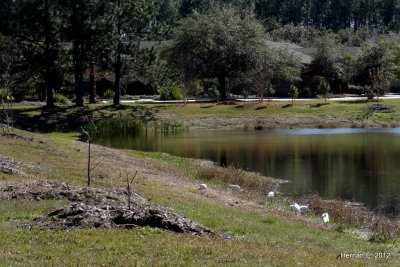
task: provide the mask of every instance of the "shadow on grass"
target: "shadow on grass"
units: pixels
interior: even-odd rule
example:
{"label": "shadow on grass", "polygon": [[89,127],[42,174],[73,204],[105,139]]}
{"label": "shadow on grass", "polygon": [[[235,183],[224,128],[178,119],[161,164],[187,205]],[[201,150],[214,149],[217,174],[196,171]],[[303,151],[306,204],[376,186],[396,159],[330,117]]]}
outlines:
{"label": "shadow on grass", "polygon": [[286,104],[281,107],[283,108],[288,108],[293,106],[293,104]]}
{"label": "shadow on grass", "polygon": [[343,100],[337,101],[338,103],[343,104],[361,104],[370,102],[366,99],[357,99],[355,100]]}
{"label": "shadow on grass", "polygon": [[316,108],[327,105],[330,105],[330,103],[319,103],[315,104],[311,104],[310,107],[311,108]]}
{"label": "shadow on grass", "polygon": [[117,115],[122,116],[120,111],[130,111],[129,115],[148,120],[153,118],[152,113],[146,108],[138,106],[122,105],[117,106],[111,105],[92,106],[78,107],[72,105],[68,106],[58,106],[51,108],[44,107],[44,106],[28,108],[14,109],[13,112],[14,127],[29,131],[45,133],[54,132],[67,132],[80,131],[80,127],[88,122],[88,116],[94,116],[95,112],[104,111],[108,111],[99,116],[95,115],[94,119],[95,121],[101,118],[109,118]]}

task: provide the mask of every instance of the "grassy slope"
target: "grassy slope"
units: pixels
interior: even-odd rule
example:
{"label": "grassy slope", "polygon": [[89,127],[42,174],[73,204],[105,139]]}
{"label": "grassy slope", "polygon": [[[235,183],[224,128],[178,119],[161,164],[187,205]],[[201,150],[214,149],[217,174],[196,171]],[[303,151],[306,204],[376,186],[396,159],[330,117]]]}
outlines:
{"label": "grassy slope", "polygon": [[[167,180],[154,179],[144,174],[135,180],[134,188],[146,196],[151,197],[153,202],[162,204],[202,224],[234,235],[236,239],[208,238],[175,234],[157,229],[143,228],[129,230],[113,229],[73,229],[61,231],[25,227],[15,220],[28,219],[47,212],[64,203],[59,201],[45,201],[37,202],[0,200],[0,265],[9,266],[63,266],[110,266],[155,265],[159,266],[214,265],[226,264],[240,266],[266,266],[270,265],[287,266],[332,266],[336,265],[351,266],[375,266],[379,263],[395,266],[400,264],[398,256],[399,243],[395,241],[385,244],[377,244],[353,238],[349,235],[334,230],[310,225],[289,212],[286,207],[266,206],[262,209],[254,211],[238,206],[232,206],[184,188],[174,186]],[[63,135],[57,134],[43,135],[20,132],[25,135],[33,135],[44,140],[44,144],[25,140],[0,137],[0,154],[10,156],[25,162],[31,162],[42,167],[33,171],[31,179],[55,179],[83,186],[85,182],[85,151],[82,146],[73,141],[73,135]],[[143,153],[137,152],[135,157],[154,165],[155,170],[165,170],[175,174],[176,179],[182,179],[182,183],[195,182],[192,161],[171,157],[165,157],[158,153]],[[337,260],[336,255],[342,252],[391,252],[391,258],[387,260]],[[110,168],[106,167],[100,170],[106,178],[94,180],[94,186],[98,187],[123,186],[123,179],[116,178],[115,172],[124,168],[118,164]],[[21,177],[1,174],[0,180],[21,180]],[[216,193],[226,194],[218,188]],[[311,216],[309,220],[320,220]],[[119,153],[130,153],[125,150]]]}
{"label": "grassy slope", "polygon": [[[248,103],[236,105],[192,105],[184,106],[180,105],[160,106],[156,108],[158,116],[165,120],[177,121],[182,123],[186,126],[204,128],[216,128],[225,126],[225,128],[241,128],[252,127],[259,125],[269,128],[315,127],[322,128],[349,127],[392,127],[400,125],[399,115],[400,109],[400,99],[388,99],[380,102],[378,104],[393,105],[394,113],[369,112],[368,107],[377,103],[376,102],[366,103],[362,101],[348,102],[350,101],[331,101],[328,105],[316,106],[322,100],[296,101],[293,107],[283,107],[289,103],[283,102],[265,102],[261,106],[257,103]],[[211,121],[204,122],[208,117]]]}

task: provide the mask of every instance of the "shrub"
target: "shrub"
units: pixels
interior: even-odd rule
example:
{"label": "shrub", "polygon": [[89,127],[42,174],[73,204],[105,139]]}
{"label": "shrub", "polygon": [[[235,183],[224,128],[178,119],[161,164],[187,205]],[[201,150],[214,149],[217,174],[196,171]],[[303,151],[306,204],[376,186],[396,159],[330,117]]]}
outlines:
{"label": "shrub", "polygon": [[205,95],[210,98],[214,99],[218,99],[220,96],[220,92],[218,90],[217,86],[213,84],[214,85],[212,85],[208,88],[205,90]]}
{"label": "shrub", "polygon": [[330,85],[329,83],[324,77],[320,76],[315,76],[314,78],[314,82],[316,85],[318,94],[322,95],[322,96],[325,100],[325,104],[330,91]]}
{"label": "shrub", "polygon": [[266,92],[268,96],[272,96],[275,95],[276,92],[271,83],[268,83],[267,87],[266,88]]}
{"label": "shrub", "polygon": [[70,100],[65,96],[64,95],[59,93],[55,93],[53,97],[54,97],[54,102],[57,103],[62,104],[66,104],[64,105],[70,104]]}
{"label": "shrub", "polygon": [[107,98],[114,98],[115,93],[114,92],[113,90],[109,89],[107,89],[104,93],[104,97]]}
{"label": "shrub", "polygon": [[292,100],[292,106],[294,103],[294,99],[298,97],[299,91],[298,93],[298,89],[295,85],[291,84],[290,87],[290,93]]}
{"label": "shrub", "polygon": [[248,98],[252,93],[252,90],[249,88],[245,88],[242,90],[242,94],[244,98]]}
{"label": "shrub", "polygon": [[161,86],[159,90],[160,100],[176,100],[183,99],[183,94],[181,89],[177,84],[176,82],[167,82]]}

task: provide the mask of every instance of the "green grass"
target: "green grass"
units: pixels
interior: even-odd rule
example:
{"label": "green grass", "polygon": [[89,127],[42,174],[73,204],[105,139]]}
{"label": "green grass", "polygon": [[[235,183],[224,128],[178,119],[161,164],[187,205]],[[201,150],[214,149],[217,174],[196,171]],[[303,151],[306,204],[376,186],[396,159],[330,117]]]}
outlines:
{"label": "green grass", "polygon": [[[14,223],[9,217],[16,219],[27,219],[39,212],[45,212],[56,203],[52,201],[33,202],[32,210],[23,202],[17,203],[23,206],[15,212],[15,203],[2,205],[1,212],[11,215],[6,219],[0,216],[0,262],[10,265],[31,266],[77,266],[122,266],[143,265],[150,266],[203,265],[266,266],[272,265],[289,266],[297,265],[316,266],[327,266],[337,264],[336,255],[342,252],[376,252],[380,251],[393,252],[393,247],[383,244],[379,245],[349,237],[348,235],[332,231],[312,228],[298,223],[286,222],[284,218],[266,215],[199,200],[195,201],[189,197],[181,197],[181,194],[168,190],[164,194],[169,196],[169,200],[163,195],[158,196],[154,200],[170,207],[194,220],[233,235],[235,239],[196,237],[188,235],[174,234],[166,231],[148,228],[140,228],[129,230],[107,229],[75,229],[55,231],[36,227],[30,228]],[[385,261],[345,260],[340,261],[341,266],[388,264],[394,266],[399,263],[398,259],[393,258]]]}
{"label": "green grass", "polygon": [[[379,112],[369,112],[367,108],[377,102],[364,103],[366,102],[328,101],[328,105],[314,106],[322,101],[320,100],[297,100],[294,106],[285,108],[283,107],[291,101],[270,102],[272,103],[264,102],[261,109],[258,103],[238,103],[235,105],[189,105],[185,106],[181,105],[174,105],[152,106],[148,105],[159,117],[180,122],[186,122],[187,125],[196,125],[196,120],[204,118],[226,119],[237,118],[238,120],[233,123],[240,123],[240,119],[264,120],[268,119],[273,124],[269,127],[280,128],[293,127],[289,122],[293,121],[297,122],[294,127],[304,127],[303,124],[312,127],[332,128],[339,127],[389,127],[400,126],[400,119],[399,115],[400,99],[386,99],[378,103],[383,104],[394,105],[394,113],[386,114]],[[212,124],[208,127],[217,127]],[[330,121],[325,124],[324,121]]]}

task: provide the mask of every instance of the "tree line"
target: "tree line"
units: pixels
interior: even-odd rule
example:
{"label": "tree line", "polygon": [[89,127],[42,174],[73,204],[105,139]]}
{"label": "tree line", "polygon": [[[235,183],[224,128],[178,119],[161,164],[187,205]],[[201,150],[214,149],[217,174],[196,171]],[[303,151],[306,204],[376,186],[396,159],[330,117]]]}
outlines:
{"label": "tree line", "polygon": [[[144,0],[127,1],[119,0],[71,0],[67,1],[59,0],[5,0],[1,2],[0,11],[1,39],[3,63],[9,66],[2,66],[1,86],[10,87],[22,87],[25,91],[29,89],[30,85],[35,85],[41,88],[42,98],[46,98],[48,108],[54,106],[53,92],[59,90],[61,86],[68,82],[69,76],[72,72],[76,106],[83,106],[83,78],[85,70],[96,65],[113,72],[115,76],[115,89],[114,104],[119,104],[120,98],[120,83],[124,62],[136,51],[141,39],[152,34],[157,31],[158,26],[155,17],[160,7],[157,0]],[[91,95],[90,99],[94,101],[94,90],[89,90]]]}
{"label": "tree line", "polygon": [[179,8],[179,15],[186,16],[195,10],[206,8],[213,2],[228,3],[240,9],[248,9],[254,12],[259,20],[268,28],[271,29],[288,24],[311,26],[319,28],[326,28],[335,31],[345,28],[353,28],[356,30],[360,27],[367,26],[398,30],[400,26],[397,19],[400,14],[400,2],[397,0],[222,0],[218,1],[208,0],[179,0],[175,3]]}
{"label": "tree line", "polygon": [[[293,83],[301,79],[299,59],[290,50],[272,45],[271,41],[287,41],[318,48],[318,52],[309,68],[322,88],[328,84],[339,87],[351,83],[369,87],[396,74],[395,68],[399,52],[394,42],[376,40],[385,34],[395,41],[400,2],[396,0],[267,0],[76,0],[2,0],[0,4],[0,87],[9,89],[17,97],[37,93],[41,99],[45,99],[48,107],[54,107],[54,93],[64,88],[72,88],[76,106],[83,106],[84,88],[84,77],[88,77],[89,102],[95,102],[95,71],[114,75],[113,101],[116,106],[120,103],[122,77],[132,75],[155,88],[163,98],[183,98],[200,90],[211,96],[226,99],[228,90],[240,83],[250,86],[260,97],[273,91],[272,81],[278,79]],[[364,45],[363,53],[356,57],[341,55],[340,50],[342,46],[357,46]],[[146,40],[169,40],[161,45],[145,50],[140,45]],[[366,44],[375,38],[373,46]]]}

